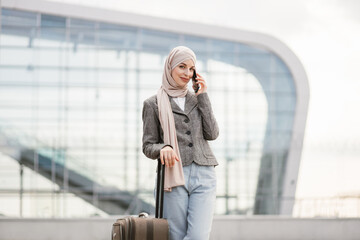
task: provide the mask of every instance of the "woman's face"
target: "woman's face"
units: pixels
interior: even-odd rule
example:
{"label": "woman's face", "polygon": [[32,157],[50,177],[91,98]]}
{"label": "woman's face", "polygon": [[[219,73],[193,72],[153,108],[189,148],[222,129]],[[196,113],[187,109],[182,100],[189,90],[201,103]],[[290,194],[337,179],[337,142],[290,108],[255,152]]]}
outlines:
{"label": "woman's face", "polygon": [[195,67],[193,62],[190,58],[189,60],[183,61],[172,70],[171,75],[172,77],[180,88],[184,87],[189,82],[193,75]]}

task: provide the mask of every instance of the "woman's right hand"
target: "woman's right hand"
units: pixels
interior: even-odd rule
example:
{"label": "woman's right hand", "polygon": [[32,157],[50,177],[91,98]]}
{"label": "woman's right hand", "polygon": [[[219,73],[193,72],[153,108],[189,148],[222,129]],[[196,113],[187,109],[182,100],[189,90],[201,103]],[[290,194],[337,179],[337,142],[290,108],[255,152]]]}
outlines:
{"label": "woman's right hand", "polygon": [[175,165],[175,161],[180,161],[174,150],[170,146],[166,146],[160,150],[160,159],[162,164],[164,165],[164,164],[168,167],[173,167]]}

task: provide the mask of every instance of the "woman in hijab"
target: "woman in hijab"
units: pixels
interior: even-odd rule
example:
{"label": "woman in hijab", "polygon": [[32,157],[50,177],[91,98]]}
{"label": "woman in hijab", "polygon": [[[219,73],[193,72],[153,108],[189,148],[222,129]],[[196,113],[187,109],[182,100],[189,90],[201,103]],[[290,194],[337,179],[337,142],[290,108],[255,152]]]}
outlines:
{"label": "woman in hijab", "polygon": [[178,46],[171,50],[166,60],[162,80],[162,84],[157,94],[144,101],[143,112],[143,152],[148,158],[155,159],[159,158],[166,167],[165,173],[164,216],[169,222],[171,240],[204,240],[209,239],[215,204],[216,192],[216,176],[214,168],[218,163],[210,148],[208,141],[216,139],[219,133],[218,126],[212,110],[210,101],[207,92],[207,83],[200,74],[195,74],[197,83],[193,85],[193,89],[199,88],[196,93],[187,87],[195,72],[196,56],[192,50],[183,46]]}

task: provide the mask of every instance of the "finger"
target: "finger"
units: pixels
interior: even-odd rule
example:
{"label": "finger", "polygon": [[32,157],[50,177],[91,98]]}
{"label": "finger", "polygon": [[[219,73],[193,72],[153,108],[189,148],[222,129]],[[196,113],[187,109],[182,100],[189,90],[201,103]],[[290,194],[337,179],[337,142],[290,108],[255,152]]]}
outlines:
{"label": "finger", "polygon": [[202,76],[198,76],[196,79],[197,83],[199,81],[201,81],[205,82],[205,80]]}
{"label": "finger", "polygon": [[173,159],[173,164],[174,166],[177,160],[177,157],[175,153],[174,153],[173,157],[172,161]]}
{"label": "finger", "polygon": [[177,158],[177,156],[175,152],[174,152],[173,151],[172,162],[173,160],[173,164],[174,166]]}
{"label": "finger", "polygon": [[201,81],[198,81],[199,86],[200,84],[200,89],[203,89],[205,85],[205,83]]}
{"label": "finger", "polygon": [[175,155],[175,159],[176,161],[180,161],[180,160],[177,155]]}
{"label": "finger", "polygon": [[164,155],[162,151],[160,151],[160,156],[161,164],[164,165],[164,156],[162,155]]}
{"label": "finger", "polygon": [[201,80],[200,81],[199,79],[198,84],[200,84],[201,88],[203,88],[203,90],[206,88],[207,84],[205,80],[203,79]]}
{"label": "finger", "polygon": [[168,162],[168,166],[170,166],[171,168],[172,164],[172,156],[171,152],[169,152],[167,158]]}
{"label": "finger", "polygon": [[196,83],[201,83],[205,84],[206,82],[204,79],[200,78],[199,77]]}
{"label": "finger", "polygon": [[165,154],[164,161],[165,161],[165,165],[168,166],[169,166],[169,163],[167,154]]}
{"label": "finger", "polygon": [[173,159],[169,159],[169,166],[172,167],[174,166],[174,162]]}

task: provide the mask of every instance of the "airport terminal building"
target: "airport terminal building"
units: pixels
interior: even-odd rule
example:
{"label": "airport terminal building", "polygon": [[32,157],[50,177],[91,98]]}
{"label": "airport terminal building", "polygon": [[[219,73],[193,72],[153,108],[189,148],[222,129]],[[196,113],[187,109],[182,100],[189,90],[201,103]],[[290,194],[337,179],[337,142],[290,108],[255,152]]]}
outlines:
{"label": "airport terminal building", "polygon": [[143,101],[156,93],[160,86],[164,61],[170,50],[175,46],[184,45],[193,49],[197,56],[197,71],[204,76],[208,83],[208,91],[220,130],[220,138],[210,143],[220,165],[216,167],[218,180],[217,191],[216,214],[233,214],[250,215],[261,214],[292,215],[309,100],[308,80],[303,67],[292,51],[280,41],[268,35],[222,27],[135,14],[39,0],[1,0],[0,43],[0,203],[0,215],[32,217],[79,217],[135,214],[142,211],[154,212],[153,190],[155,183],[156,162],[145,157],[142,152],[142,113]]}

